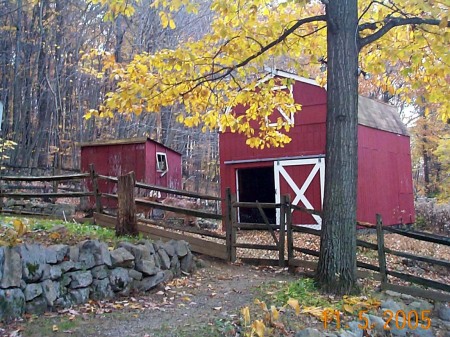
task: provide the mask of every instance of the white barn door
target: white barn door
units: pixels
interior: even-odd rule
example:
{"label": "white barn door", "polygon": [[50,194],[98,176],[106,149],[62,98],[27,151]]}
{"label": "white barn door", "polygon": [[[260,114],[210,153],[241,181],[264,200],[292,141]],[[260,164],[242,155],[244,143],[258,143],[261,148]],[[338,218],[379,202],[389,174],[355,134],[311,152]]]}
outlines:
{"label": "white barn door", "polygon": [[[301,206],[310,209],[321,209],[323,204],[325,173],[325,158],[308,158],[306,159],[298,159],[278,161],[274,161],[275,200],[276,203],[280,203],[282,194],[291,193],[292,204]],[[312,215],[312,223],[296,223],[294,217],[294,224],[301,225],[308,225],[316,229],[321,229],[322,220],[320,216],[316,215]],[[276,216],[277,224],[280,225],[280,211],[278,208]]]}

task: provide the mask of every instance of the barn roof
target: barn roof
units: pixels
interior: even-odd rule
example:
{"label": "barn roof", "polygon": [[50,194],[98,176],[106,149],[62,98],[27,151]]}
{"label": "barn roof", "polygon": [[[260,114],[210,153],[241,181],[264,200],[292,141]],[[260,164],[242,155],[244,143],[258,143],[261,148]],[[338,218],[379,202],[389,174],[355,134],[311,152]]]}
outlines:
{"label": "barn roof", "polygon": [[[359,95],[358,104],[358,123],[365,126],[402,135],[409,135],[406,127],[401,120],[396,107],[382,102]],[[263,81],[272,77],[277,76],[294,79],[292,80],[321,87],[315,80],[302,77],[292,73],[276,69],[266,68],[268,75],[261,80]],[[325,85],[325,90],[327,89]]]}
{"label": "barn roof", "polygon": [[381,102],[359,95],[358,104],[358,120],[359,124],[378,129],[403,135],[409,135],[406,127],[401,120],[396,107],[385,103]]}
{"label": "barn roof", "polygon": [[130,144],[136,144],[145,143],[148,141],[155,143],[162,147],[179,154],[181,154],[181,153],[164,145],[164,144],[158,142],[150,138],[146,137],[137,137],[135,138],[119,139],[101,140],[90,142],[88,142],[80,143],[80,147],[95,146],[121,145]]}

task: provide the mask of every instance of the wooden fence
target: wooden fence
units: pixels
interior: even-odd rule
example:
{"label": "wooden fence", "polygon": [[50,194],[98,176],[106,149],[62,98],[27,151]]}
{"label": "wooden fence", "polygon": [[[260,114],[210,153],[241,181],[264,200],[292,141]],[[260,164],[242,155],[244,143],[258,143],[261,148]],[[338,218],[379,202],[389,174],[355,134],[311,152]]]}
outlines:
{"label": "wooden fence", "polygon": [[[295,253],[301,253],[316,259],[319,257],[319,251],[308,248],[296,246],[294,242],[294,233],[307,234],[320,237],[322,231],[303,226],[296,226],[292,224],[293,212],[306,212],[310,214],[323,215],[318,211],[305,209],[291,204],[289,195],[283,196],[279,204],[264,203],[236,202],[236,198],[228,189],[226,201],[227,214],[224,219],[226,226],[228,254],[231,261],[235,261],[238,256],[236,252],[237,248],[243,248],[277,252],[279,259],[240,258],[247,263],[309,268],[307,269],[317,270],[317,262],[310,259],[296,258]],[[450,246],[450,238],[432,234],[408,230],[404,230],[382,225],[381,216],[377,215],[377,224],[373,225],[362,223],[357,223],[358,226],[369,227],[377,230],[377,243],[373,243],[357,238],[357,247],[375,251],[378,257],[378,264],[372,264],[357,260],[358,277],[362,278],[371,277],[381,281],[383,289],[387,289],[440,301],[450,301],[450,285],[409,274],[399,272],[388,268],[386,264],[386,253],[414,261],[418,261],[450,269],[450,261],[417,255],[393,250],[385,246],[384,241],[385,232],[393,233],[419,240],[443,245]],[[274,244],[258,244],[238,242],[237,238],[242,230],[266,230],[270,233]],[[264,222],[256,224],[242,223],[237,222],[237,209],[246,207],[258,209]],[[432,290],[408,286],[402,286],[390,283],[387,275],[425,287],[448,292],[444,293]],[[270,223],[263,210],[276,208],[280,209],[280,225]]]}
{"label": "wooden fence", "polygon": [[[162,204],[133,196],[133,205],[151,209],[158,209],[206,219],[223,220],[225,234],[215,231],[183,226],[177,226],[161,221],[146,219],[137,219],[137,227],[139,232],[154,239],[169,240],[185,240],[190,243],[193,251],[230,261],[236,261],[238,248],[272,251],[278,255],[277,259],[240,258],[243,262],[315,269],[318,263],[314,260],[296,258],[296,252],[318,259],[319,252],[309,248],[295,246],[293,234],[298,233],[320,236],[320,230],[292,225],[292,212],[304,212],[321,215],[318,211],[310,210],[291,204],[289,195],[283,196],[280,203],[238,202],[228,189],[225,202],[226,213],[224,217],[220,214]],[[97,174],[91,165],[89,173],[64,175],[27,177],[11,176],[0,177],[0,202],[5,198],[19,199],[44,198],[70,198],[93,197],[95,201],[94,219],[98,224],[115,229],[120,218],[112,214],[105,214],[102,205],[102,197],[119,200],[120,196],[116,194],[100,193],[99,188],[99,180],[105,180],[111,183],[119,183],[119,178]],[[388,232],[423,241],[431,242],[450,247],[450,238],[421,232],[398,229],[382,225],[381,217],[377,216],[377,224],[370,227],[377,229],[377,244],[357,239],[357,246],[376,251],[378,258],[378,265],[357,261],[358,277],[372,276],[380,280],[383,288],[433,299],[450,301],[450,294],[417,288],[400,286],[389,282],[389,277],[393,277],[422,286],[450,293],[450,285],[397,271],[388,267],[385,256],[389,254],[406,259],[450,269],[449,261],[392,250],[384,245],[384,234]],[[138,182],[134,182],[129,189],[133,193],[136,188],[178,196],[220,202],[220,198],[186,191],[182,191]],[[261,244],[238,242],[237,238],[243,231],[266,230],[274,241],[270,244]],[[239,223],[237,213],[239,208],[256,208],[261,215],[264,223]],[[270,222],[264,210],[276,208],[280,213],[280,221],[278,225]],[[51,183],[50,192],[48,185],[41,185],[42,190],[38,192],[39,187],[31,183]],[[92,187],[90,191],[81,189],[89,182]],[[18,189],[25,190],[29,188],[32,192],[17,191]],[[14,212],[2,208],[2,212]],[[72,185],[68,186],[66,182],[74,182]],[[361,226],[366,226],[366,224],[357,223]]]}

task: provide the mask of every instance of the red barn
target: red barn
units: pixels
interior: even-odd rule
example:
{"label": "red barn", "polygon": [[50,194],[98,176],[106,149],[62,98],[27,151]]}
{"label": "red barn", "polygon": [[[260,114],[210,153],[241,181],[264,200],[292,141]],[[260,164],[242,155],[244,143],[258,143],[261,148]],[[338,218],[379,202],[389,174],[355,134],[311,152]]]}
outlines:
{"label": "red barn", "polygon": [[[290,119],[296,126],[290,130],[291,143],[282,148],[266,148],[261,150],[248,147],[245,142],[245,136],[227,132],[220,134],[220,163],[222,190],[222,197],[225,197],[225,191],[228,186],[237,196],[238,201],[279,202],[281,195],[290,194],[293,203],[304,207],[321,210],[323,201],[326,163],[326,90],[318,85],[315,81],[277,70],[272,72],[271,76],[287,77],[294,80],[290,90],[296,102],[302,104],[302,110],[294,116],[287,116],[278,110],[273,113]],[[360,96],[359,100],[358,153],[358,176],[357,221],[375,223],[375,213],[381,213],[384,224],[388,225],[412,223],[415,219],[412,179],[410,140],[406,128],[401,121],[395,107]],[[320,227],[321,217],[295,212],[293,220],[295,224],[305,224]],[[243,222],[263,222],[255,210],[241,208],[238,212],[239,220]],[[266,210],[269,219],[279,222],[275,210]]]}
{"label": "red barn", "polygon": [[[182,177],[181,154],[153,140],[145,138],[137,138],[117,140],[107,140],[81,144],[81,171],[89,172],[89,165],[94,163],[94,168],[97,173],[104,175],[116,177],[129,173],[131,171],[135,172],[136,181],[154,185],[176,189],[181,189],[182,183]],[[117,185],[100,180],[99,185],[100,192],[105,193],[116,193],[117,189]]]}

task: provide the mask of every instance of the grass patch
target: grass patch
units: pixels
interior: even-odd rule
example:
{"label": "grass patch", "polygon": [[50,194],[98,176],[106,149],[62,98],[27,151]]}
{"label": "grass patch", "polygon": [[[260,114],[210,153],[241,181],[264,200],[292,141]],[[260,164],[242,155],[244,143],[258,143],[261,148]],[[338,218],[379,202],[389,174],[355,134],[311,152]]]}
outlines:
{"label": "grass patch", "polygon": [[114,230],[95,225],[91,223],[86,223],[66,222],[62,220],[43,218],[13,217],[9,216],[0,216],[0,229],[10,227],[14,220],[19,220],[25,224],[28,232],[23,237],[24,241],[29,240],[33,242],[47,244],[63,243],[72,244],[88,239],[96,239],[105,242],[110,246],[114,246],[121,241],[125,241],[136,242],[144,237],[141,234],[135,237],[129,236],[125,236],[117,237]]}

